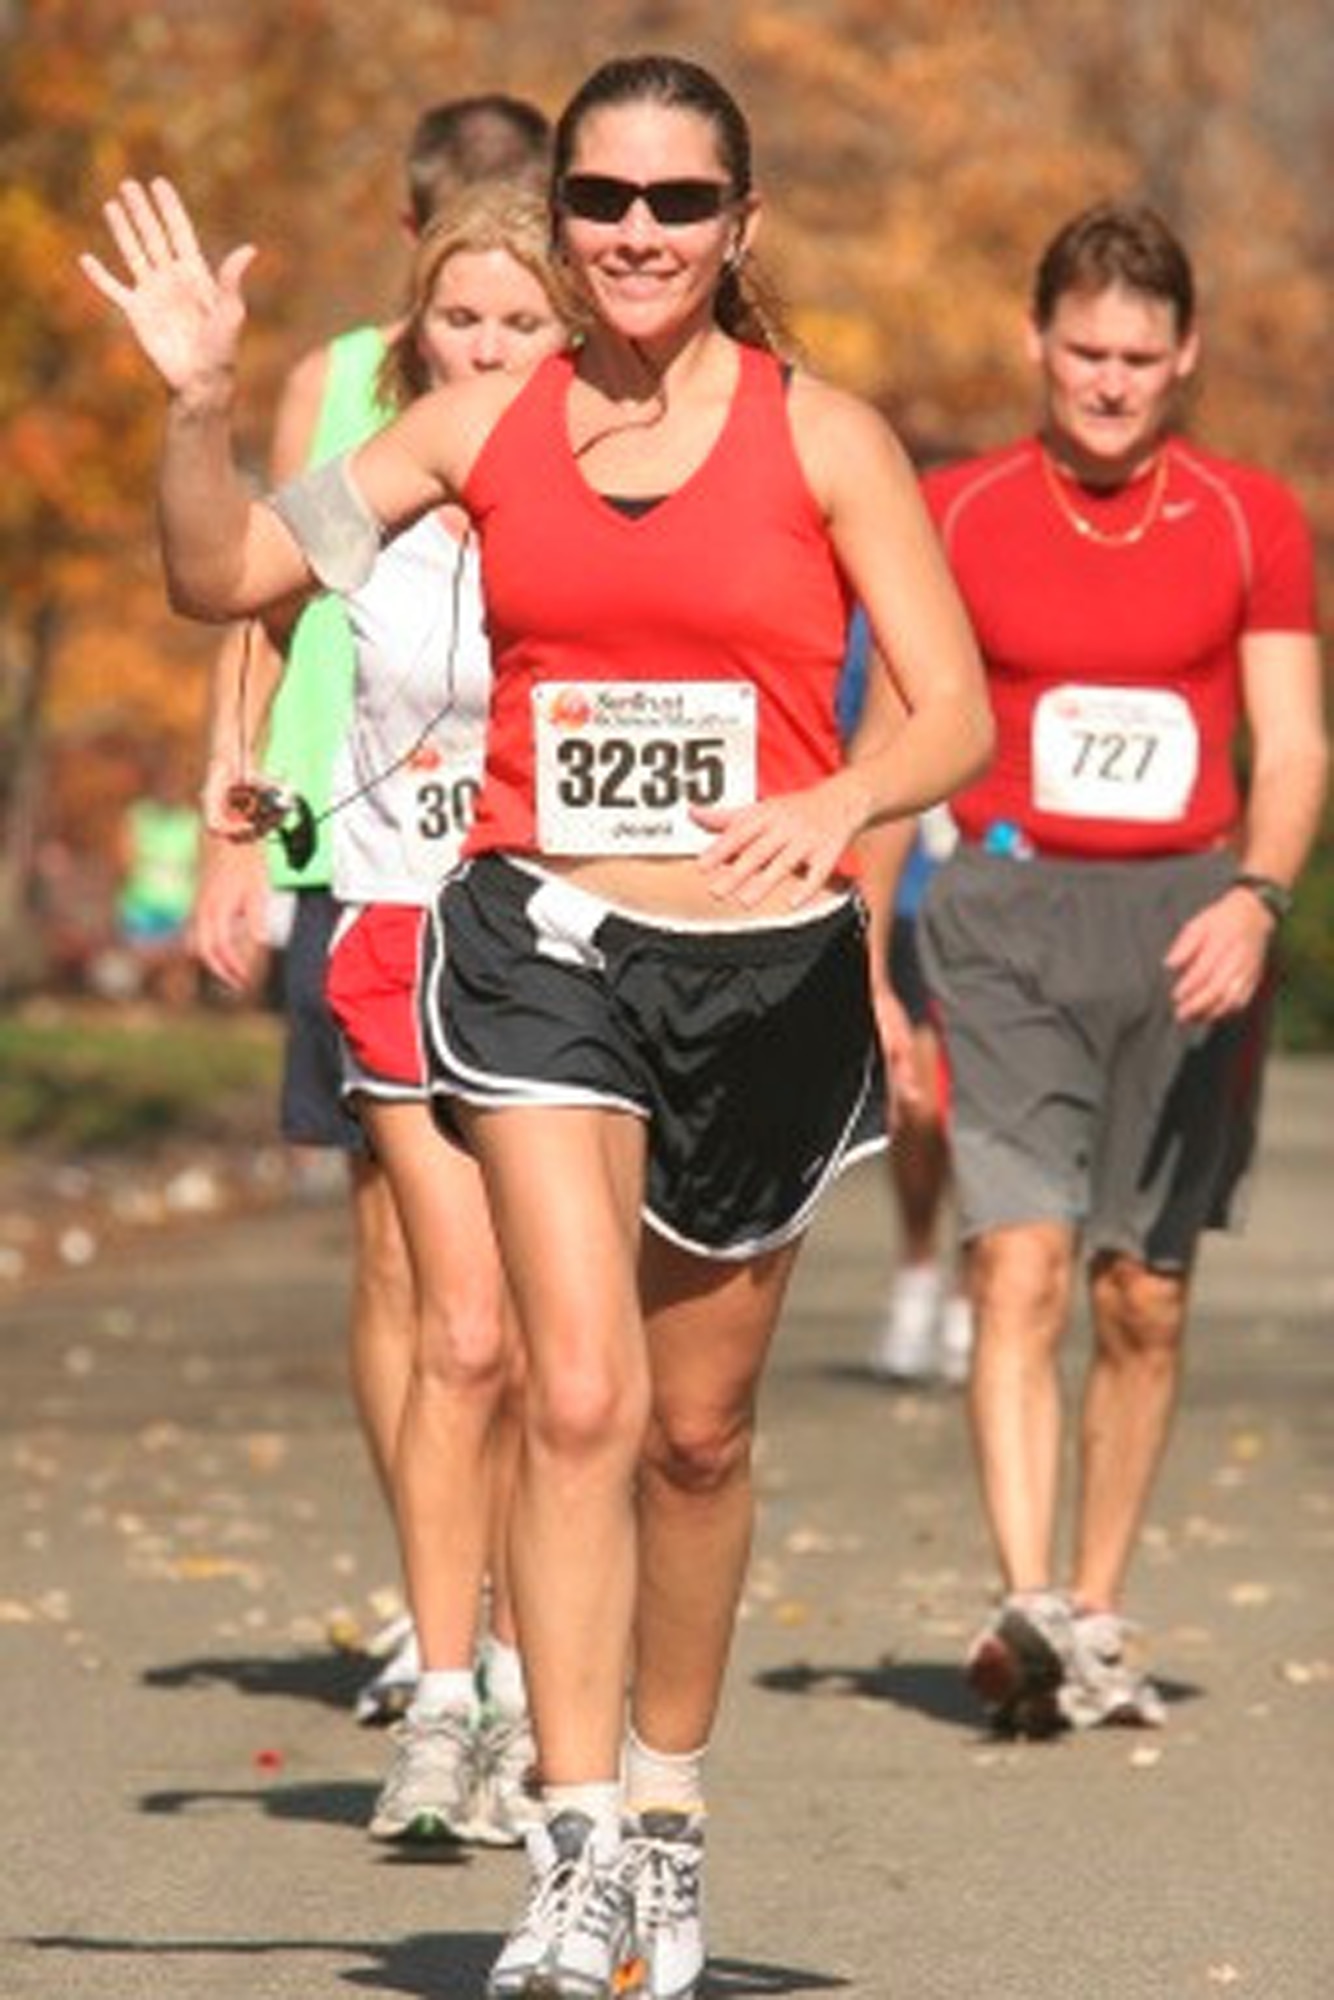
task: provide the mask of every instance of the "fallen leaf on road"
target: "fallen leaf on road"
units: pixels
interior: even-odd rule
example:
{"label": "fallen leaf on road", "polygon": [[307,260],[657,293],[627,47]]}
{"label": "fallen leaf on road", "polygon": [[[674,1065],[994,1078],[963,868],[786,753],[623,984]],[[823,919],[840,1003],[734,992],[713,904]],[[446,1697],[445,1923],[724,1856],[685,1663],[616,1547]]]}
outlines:
{"label": "fallen leaf on road", "polygon": [[780,1601],[773,1606],[772,1615],[776,1623],[785,1627],[795,1627],[810,1622],[812,1614],[811,1607],[803,1601],[789,1598]]}
{"label": "fallen leaf on road", "polygon": [[173,1558],[163,1565],[167,1574],[181,1581],[208,1581],[223,1578],[239,1577],[251,1580],[256,1573],[252,1564],[233,1558],[208,1555],[192,1555]]}
{"label": "fallen leaf on road", "polygon": [[1253,1462],[1262,1455],[1266,1447],[1263,1435],[1256,1431],[1248,1430],[1235,1433],[1231,1438],[1229,1448],[1233,1458],[1242,1462]]}
{"label": "fallen leaf on road", "polygon": [[1306,1686],[1329,1683],[1334,1677],[1334,1662],[1322,1659],[1308,1662],[1294,1661],[1284,1662],[1279,1669],[1280,1677],[1288,1684],[1294,1686]]}

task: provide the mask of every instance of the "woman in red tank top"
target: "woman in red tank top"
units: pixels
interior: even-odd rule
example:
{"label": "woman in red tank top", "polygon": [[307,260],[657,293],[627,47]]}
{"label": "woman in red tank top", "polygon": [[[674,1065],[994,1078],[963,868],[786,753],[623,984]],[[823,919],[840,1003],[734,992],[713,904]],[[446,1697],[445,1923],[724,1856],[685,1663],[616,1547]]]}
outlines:
{"label": "woman in red tank top", "polygon": [[[476,859],[448,881],[437,920],[440,963],[424,998],[441,1097],[482,1164],[530,1364],[515,1542],[515,1586],[539,1751],[546,1817],[531,1842],[533,1894],[489,1978],[490,1996],[609,1996],[627,1954],[641,1955],[651,1996],[688,1996],[701,1969],[702,1759],[716,1709],[751,1530],[750,1452],[757,1381],[811,1205],[799,1188],[831,1179],[872,1102],[874,1024],[847,852],[866,828],[923,810],[974,775],[990,750],[990,718],[972,639],[902,448],[871,407],[802,371],[782,371],[749,262],[759,218],[745,119],[717,80],[690,62],[656,55],[607,63],[578,91],[558,125],[551,209],[563,256],[587,300],[588,323],[572,367],[450,386],[425,399],[312,489],[253,504],[230,466],[230,413],[244,251],[209,270],[174,191],[127,185],[107,212],[131,282],[87,259],[91,279],[123,309],[172,392],[160,486],[165,559],[177,606],[211,618],[241,615],[309,580],[353,585],[382,534],[451,499],[470,509],[482,544],[498,689]],[[831,712],[848,603],[856,599],[888,664],[857,762],[840,764]]]}

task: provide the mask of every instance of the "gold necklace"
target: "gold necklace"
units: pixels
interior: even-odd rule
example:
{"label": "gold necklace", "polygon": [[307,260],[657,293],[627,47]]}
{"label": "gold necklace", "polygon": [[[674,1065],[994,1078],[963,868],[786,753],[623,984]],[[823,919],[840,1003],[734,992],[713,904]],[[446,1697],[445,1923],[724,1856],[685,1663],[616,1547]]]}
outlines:
{"label": "gold necklace", "polygon": [[1168,469],[1166,451],[1159,452],[1150,481],[1148,500],[1141,517],[1124,530],[1110,531],[1098,527],[1077,510],[1064,490],[1065,482],[1047,451],[1040,448],[1041,463],[1048,490],[1059,511],[1074,531],[1084,539],[1103,547],[1121,547],[1134,545],[1144,538],[1159,516],[1165,491]]}

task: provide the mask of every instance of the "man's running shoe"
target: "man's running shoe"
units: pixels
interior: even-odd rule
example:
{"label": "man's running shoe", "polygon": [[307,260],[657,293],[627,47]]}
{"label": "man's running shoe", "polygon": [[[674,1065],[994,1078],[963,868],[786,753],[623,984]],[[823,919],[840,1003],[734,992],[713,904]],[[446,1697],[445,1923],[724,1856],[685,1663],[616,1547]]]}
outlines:
{"label": "man's running shoe", "polygon": [[877,1379],[902,1385],[929,1382],[936,1373],[938,1331],[945,1293],[945,1275],[936,1263],[906,1266],[897,1272],[880,1322],[874,1331],[869,1356],[870,1371]]}
{"label": "man's running shoe", "polygon": [[624,1825],[621,1870],[633,1897],[635,1940],[642,1966],[642,1991],[647,2000],[692,2000],[706,1960],[702,1906],[703,1818],[699,1814],[666,1809],[645,1811],[628,1819]]}
{"label": "man's running shoe", "polygon": [[542,1818],[535,1785],[536,1749],[528,1717],[493,1714],[482,1718],[474,1743],[474,1785],[468,1821],[468,1837],[482,1845],[509,1847],[522,1845],[528,1831]]}
{"label": "man's running shoe", "polygon": [[1058,1698],[1069,1671],[1073,1650],[1073,1616],[1067,1597],[1051,1590],[1010,1594],[973,1644],[964,1669],[969,1683],[981,1701],[994,1727],[1006,1734],[1041,1737],[1056,1733],[1066,1722]]}
{"label": "man's running shoe", "polygon": [[1072,1657],[1057,1698],[1063,1719],[1075,1730],[1108,1725],[1163,1727],[1168,1717],[1161,1693],[1144,1671],[1137,1657],[1136,1630],[1112,1612],[1083,1612],[1074,1616]]}
{"label": "man's running shoe", "polygon": [[404,1613],[372,1640],[369,1650],[383,1661],[373,1677],[357,1694],[354,1711],[357,1722],[366,1726],[383,1725],[397,1720],[405,1714],[413,1698],[421,1670],[417,1637],[411,1618]]}
{"label": "man's running shoe", "polygon": [[472,1801],[474,1733],[468,1716],[448,1712],[440,1717],[418,1718],[410,1714],[393,1727],[394,1752],[390,1770],[375,1804],[369,1830],[374,1839],[413,1845],[452,1844],[468,1836]]}
{"label": "man's running shoe", "polygon": [[610,1838],[584,1813],[569,1809],[532,1828],[527,1837],[531,1875],[529,1895],[524,1914],[493,1966],[486,1985],[487,2000],[609,2000],[626,1989],[618,1975],[633,1953],[633,1902],[618,1868],[619,1843],[614,1831]]}

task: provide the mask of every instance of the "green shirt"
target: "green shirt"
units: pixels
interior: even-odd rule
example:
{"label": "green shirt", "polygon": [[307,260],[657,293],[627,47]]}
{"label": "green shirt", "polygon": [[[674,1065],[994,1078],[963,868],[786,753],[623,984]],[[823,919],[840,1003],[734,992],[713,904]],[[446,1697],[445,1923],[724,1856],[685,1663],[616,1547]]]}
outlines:
{"label": "green shirt", "polygon": [[[311,602],[293,631],[285,671],[271,711],[264,764],[271,776],[296,788],[319,817],[329,806],[332,762],[350,720],[354,667],[352,640],[342,602],[327,594]],[[315,466],[354,448],[381,427],[393,413],[377,399],[376,382],[386,346],[380,329],[367,325],[350,330],[330,342],[327,380],[307,464]],[[303,869],[292,869],[277,841],[267,843],[272,884],[281,889],[328,887],[332,875],[327,823],[320,825],[313,857]]]}

